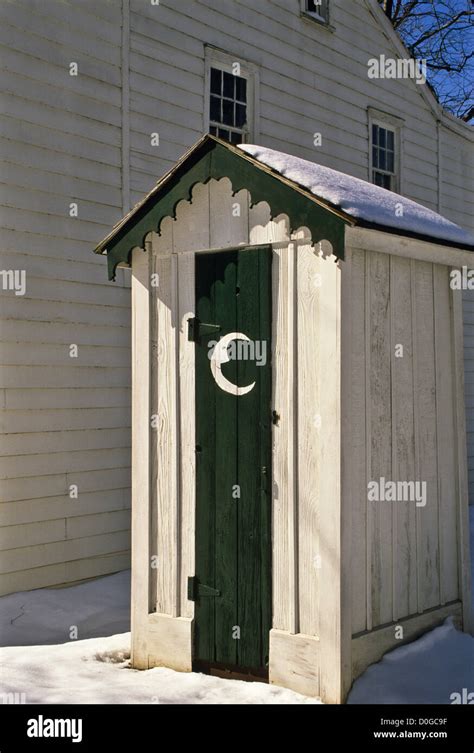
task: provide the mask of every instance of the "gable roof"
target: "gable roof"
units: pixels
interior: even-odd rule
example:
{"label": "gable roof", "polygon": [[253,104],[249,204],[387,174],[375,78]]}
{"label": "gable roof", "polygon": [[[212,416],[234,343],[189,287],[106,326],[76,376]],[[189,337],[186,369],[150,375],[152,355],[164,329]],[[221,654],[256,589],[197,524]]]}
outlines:
{"label": "gable roof", "polygon": [[109,279],[114,279],[116,266],[121,263],[129,263],[130,254],[133,248],[143,246],[146,235],[152,231],[159,232],[161,221],[168,216],[174,217],[177,204],[182,200],[192,202],[192,188],[198,183],[206,184],[209,180],[228,177],[231,181],[234,194],[245,188],[250,192],[252,205],[265,201],[270,205],[272,218],[284,213],[289,217],[291,231],[301,227],[309,227],[314,242],[325,239],[331,243],[335,255],[344,258],[344,228],[346,224],[355,225],[355,220],[346,213],[271,169],[237,147],[208,134],[200,139],[129,213],[115,225],[111,232],[95,248],[95,253],[107,253],[108,261]]}
{"label": "gable roof", "polygon": [[290,219],[290,232],[300,227],[309,227],[314,244],[323,239],[329,241],[336,256],[344,259],[344,229],[346,225],[357,225],[467,249],[474,250],[474,236],[434,212],[399,195],[345,174],[284,153],[253,145],[234,146],[213,136],[205,135],[197,142],[135,207],[121,220],[95,249],[95,253],[107,253],[109,278],[114,280],[117,264],[129,262],[131,249],[143,246],[146,235],[152,231],[159,232],[161,221],[168,216],[174,217],[177,204],[182,200],[192,201],[192,188],[198,183],[206,183],[212,178],[229,177],[234,194],[244,188],[250,192],[252,205],[265,201],[270,205],[272,218],[285,213]]}
{"label": "gable roof", "polygon": [[424,236],[457,246],[474,246],[474,235],[430,209],[396,193],[349,175],[306,160],[263,147],[243,144],[239,148],[293,182],[308,189],[312,194],[338,208],[357,220],[359,224],[375,226],[386,231],[416,236]]}

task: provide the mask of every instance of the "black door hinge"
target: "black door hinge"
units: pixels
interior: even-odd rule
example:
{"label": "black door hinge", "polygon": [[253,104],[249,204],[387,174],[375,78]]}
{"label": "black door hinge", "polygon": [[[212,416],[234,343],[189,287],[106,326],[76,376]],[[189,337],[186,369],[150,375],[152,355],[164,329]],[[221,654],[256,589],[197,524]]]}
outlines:
{"label": "black door hinge", "polygon": [[189,576],[188,579],[188,599],[191,601],[197,601],[199,597],[216,597],[221,595],[220,591],[209,586],[199,583],[197,576]]}

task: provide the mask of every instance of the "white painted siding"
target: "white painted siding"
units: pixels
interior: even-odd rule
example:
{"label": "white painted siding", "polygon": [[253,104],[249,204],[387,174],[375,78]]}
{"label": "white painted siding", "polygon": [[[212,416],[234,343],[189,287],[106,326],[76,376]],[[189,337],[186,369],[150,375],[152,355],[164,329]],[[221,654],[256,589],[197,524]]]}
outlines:
{"label": "white painted siding", "polygon": [[[165,0],[158,6],[144,5],[138,0],[131,0],[131,183],[134,202],[155,183],[156,156],[162,172],[171,167],[176,158],[201,135],[203,127],[205,43],[255,65],[259,71],[260,95],[259,142],[365,179],[369,177],[368,107],[374,107],[403,119],[401,147],[401,193],[443,214],[466,228],[474,229],[474,187],[473,183],[474,135],[471,129],[461,127],[464,137],[446,126],[437,127],[437,119],[414,81],[367,79],[367,59],[383,54],[394,57],[396,50],[370,12],[365,0],[331,0],[331,31],[299,15],[299,1],[221,1],[216,13],[216,0],[203,0],[179,5]],[[465,309],[466,329],[466,400],[469,446],[470,491],[474,498],[474,410],[471,405],[474,392],[474,298],[469,293]],[[150,133],[159,132],[161,147],[151,147]],[[322,133],[322,147],[313,147],[314,133]],[[442,149],[438,160],[438,139]]]}
{"label": "white painted siding", "polygon": [[[26,270],[26,296],[16,296],[13,291],[3,291],[0,300],[1,379],[0,502],[0,593],[70,582],[123,569],[129,565],[130,511],[130,375],[129,292],[122,272],[114,286],[107,283],[103,261],[90,253],[94,244],[121,215],[121,16],[118,2],[85,3],[33,2],[1,2],[2,114],[0,118],[3,163],[0,193],[2,227],[0,268]],[[78,62],[79,76],[69,76],[69,62]],[[69,217],[69,203],[78,203],[78,218]],[[78,344],[78,359],[69,358],[69,346]],[[70,485],[78,486],[78,499],[68,497]]]}
{"label": "white painted siding", "polygon": [[[349,254],[351,303],[343,308],[343,315],[351,319],[353,336],[350,342],[350,353],[343,353],[344,367],[351,373],[350,417],[345,438],[350,482],[344,493],[349,500],[346,511],[352,510],[351,534],[352,538],[351,564],[352,632],[357,634],[460,600],[462,596],[458,510],[461,483],[457,471],[455,362],[452,343],[454,326],[448,266],[354,249]],[[382,479],[400,481],[420,480],[426,483],[425,505],[416,506],[413,502],[368,501],[368,483]],[[397,344],[403,345],[403,357],[395,356]]]}
{"label": "white painted siding", "polygon": [[[115,284],[107,284],[104,260],[93,256],[90,251],[128,206],[128,184],[134,204],[203,132],[205,45],[212,45],[257,67],[260,81],[259,142],[367,179],[368,175],[368,106],[403,118],[402,192],[472,228],[472,142],[444,126],[441,133],[442,155],[439,163],[436,118],[413,81],[368,81],[367,59],[381,54],[394,55],[395,49],[363,0],[331,0],[333,32],[300,16],[299,0],[191,0],[186,3],[164,0],[155,6],[141,0],[5,0],[0,5],[3,106],[0,127],[3,142],[1,267],[23,267],[27,273],[27,295],[1,294],[0,309],[2,351],[0,405],[6,412],[1,447],[5,503],[1,503],[2,525],[30,524],[82,516],[84,505],[95,505],[96,516],[126,508],[128,481],[121,474],[129,465],[129,273],[119,270]],[[22,565],[1,575],[0,592],[62,582],[128,565],[128,526],[114,538],[98,532],[95,543],[83,536],[83,550],[72,548],[79,539],[71,526],[38,571]],[[474,366],[474,303],[466,303],[467,360]],[[468,375],[467,388],[470,459],[474,492],[474,420]],[[78,480],[82,501],[69,501],[66,494],[72,473]],[[45,547],[59,530],[56,525],[44,530]],[[79,359],[69,359],[68,345],[79,344]],[[79,204],[79,218],[68,217],[69,203]],[[69,62],[78,62],[79,76],[69,77]],[[322,147],[313,147],[313,133],[322,133]],[[151,146],[151,133],[159,133],[160,146]],[[8,529],[0,537],[10,552]],[[96,486],[84,491],[88,480]]]}
{"label": "white painted siding", "polygon": [[[464,138],[443,127],[440,136],[440,167],[442,183],[440,202],[440,212],[453,221],[474,231],[474,147],[472,139]],[[464,328],[465,378],[465,393],[468,457],[469,493],[472,505],[474,501],[474,291],[465,291],[463,305]]]}

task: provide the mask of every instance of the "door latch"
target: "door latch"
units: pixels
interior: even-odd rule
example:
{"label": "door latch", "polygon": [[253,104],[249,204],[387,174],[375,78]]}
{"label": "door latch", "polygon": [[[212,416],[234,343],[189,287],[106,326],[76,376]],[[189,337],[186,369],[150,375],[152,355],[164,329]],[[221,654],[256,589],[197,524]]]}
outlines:
{"label": "door latch", "polygon": [[209,335],[219,331],[221,329],[220,325],[216,325],[208,323],[204,323],[200,321],[197,317],[192,317],[187,320],[188,324],[188,340],[192,342],[198,342],[201,336]]}

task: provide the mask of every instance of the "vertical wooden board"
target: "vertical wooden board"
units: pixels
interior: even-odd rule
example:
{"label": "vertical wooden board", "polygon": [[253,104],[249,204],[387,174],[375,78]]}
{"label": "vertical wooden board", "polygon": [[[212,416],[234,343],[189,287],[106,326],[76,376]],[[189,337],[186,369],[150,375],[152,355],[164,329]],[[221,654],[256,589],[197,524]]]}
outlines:
{"label": "vertical wooden board", "polygon": [[[364,330],[357,332],[353,328],[352,312],[354,305],[352,297],[353,250],[346,245],[344,263],[340,262],[340,291],[339,295],[340,337],[340,462],[341,473],[340,494],[340,619],[340,634],[341,700],[345,700],[352,683],[352,579],[353,562],[352,551],[352,519],[353,505],[352,494],[357,495],[353,489],[354,477],[354,454],[353,445],[357,440],[357,435],[353,435],[352,383],[355,377],[359,380],[359,390],[364,390],[364,380],[352,372],[352,353],[354,336],[358,336],[358,342],[362,341],[362,352],[364,351],[363,342]],[[358,303],[359,321],[364,327],[364,295]],[[364,579],[361,579],[362,595],[365,596]],[[360,560],[365,570],[365,557]]]}
{"label": "vertical wooden board", "polygon": [[[238,517],[238,506],[232,495],[233,485],[238,484],[237,467],[237,456],[238,438],[235,428],[237,424],[237,397],[222,390],[214,385],[215,415],[215,442],[219,452],[215,465],[215,551],[216,587],[222,591],[216,611],[215,624],[216,662],[236,664],[238,657],[237,649],[238,642],[233,633],[234,629],[238,624],[237,604],[235,597],[237,590],[235,558],[237,551]],[[236,332],[236,323],[237,253],[227,252],[215,255],[215,283],[213,287],[215,304],[215,320],[221,327],[221,333]],[[225,376],[233,383],[237,385],[237,360],[231,360],[226,366]]]}
{"label": "vertical wooden board", "polygon": [[[413,365],[411,268],[410,260],[394,256],[390,256],[391,307],[392,345],[391,349],[392,371],[392,481],[416,481],[414,417],[414,403],[416,399],[413,389]],[[417,609],[416,509],[414,503],[400,501],[393,503],[393,619],[397,620],[415,613]]]}
{"label": "vertical wooden board", "polygon": [[288,506],[288,427],[287,421],[288,411],[286,391],[289,355],[287,338],[288,322],[288,282],[287,248],[273,251],[272,278],[272,357],[273,369],[272,406],[279,418],[273,427],[272,504],[272,627],[289,631],[289,580],[288,559],[289,555]]}
{"label": "vertical wooden board", "polygon": [[[351,323],[351,341],[347,345],[349,352],[342,350],[341,358],[350,360],[350,383],[351,397],[349,457],[343,457],[343,463],[350,464],[350,480],[347,491],[351,496],[352,515],[351,538],[351,575],[352,633],[364,632],[367,625],[366,576],[367,572],[366,551],[367,501],[366,452],[366,384],[365,321],[365,253],[360,250],[351,250],[351,310],[342,310]],[[342,304],[344,308],[345,300],[343,296]]]}
{"label": "vertical wooden board", "polygon": [[238,590],[238,624],[240,628],[240,638],[237,642],[239,667],[263,667],[268,660],[268,638],[271,625],[271,551],[270,528],[270,494],[265,491],[267,478],[271,479],[271,302],[269,285],[271,272],[271,247],[255,250],[243,250],[238,253],[237,280],[237,331],[245,334],[254,342],[266,343],[268,358],[265,364],[258,366],[255,360],[237,360],[237,383],[242,386],[255,383],[254,388],[248,393],[237,398],[237,476],[241,498],[233,501],[237,511],[238,550],[237,555]]}
{"label": "vertical wooden board", "polygon": [[157,492],[158,474],[162,470],[158,468],[159,438],[159,429],[151,429],[151,417],[158,414],[159,387],[158,336],[159,327],[158,316],[160,304],[160,259],[171,255],[173,244],[173,229],[174,221],[168,217],[161,224],[161,233],[150,232],[145,239],[145,248],[149,258],[150,292],[149,326],[150,340],[150,407],[149,411],[150,431],[150,502],[149,541],[150,567],[149,587],[150,599],[150,612],[155,612],[157,608],[158,571],[162,569],[168,553],[158,552],[158,515]]}
{"label": "vertical wooden board", "polygon": [[249,208],[249,242],[252,244],[267,243],[289,240],[289,223],[288,218],[285,214],[271,220],[271,213],[269,205],[265,202],[261,202]]}
{"label": "vertical wooden board", "polygon": [[132,602],[132,659],[134,667],[147,668],[146,626],[149,607],[149,494],[149,477],[150,375],[149,310],[149,257],[140,249],[134,249],[132,256]]}
{"label": "vertical wooden board", "polygon": [[[150,469],[150,506],[149,529],[149,542],[150,562],[156,566],[150,566],[149,589],[149,595],[150,613],[156,611],[157,581],[157,575],[159,562],[158,557],[158,533],[157,482],[158,467],[156,462],[158,450],[158,431],[151,428],[149,445]],[[158,414],[158,389],[157,366],[158,328],[157,305],[158,307],[157,287],[153,285],[150,288],[150,305],[149,310],[150,322],[149,326],[150,338],[150,406],[149,413],[150,417]],[[145,241],[145,251],[149,255],[150,279],[156,281],[158,273],[157,266],[157,247],[158,235],[150,233]]]}
{"label": "vertical wooden board", "polygon": [[440,603],[444,604],[459,598],[456,487],[454,482],[456,475],[455,397],[453,379],[453,358],[451,322],[452,318],[449,270],[447,266],[433,265],[434,293],[434,326],[435,334],[437,441],[439,537],[440,543]]}
{"label": "vertical wooden board", "polygon": [[418,444],[419,464],[417,481],[426,482],[426,507],[417,506],[417,525],[418,537],[417,548],[419,591],[419,610],[423,611],[440,604],[439,571],[438,487],[437,473],[436,379],[434,336],[433,264],[416,261],[415,266],[415,279],[416,335],[415,339],[417,380],[415,386],[418,433],[417,440]]}
{"label": "vertical wooden board", "polygon": [[273,254],[272,247],[260,251],[259,266],[259,321],[260,337],[267,341],[267,362],[264,367],[266,371],[262,380],[259,394],[261,427],[260,436],[260,467],[265,468],[260,489],[260,560],[261,626],[262,645],[261,654],[261,664],[269,667],[269,638],[272,625],[272,461],[272,428],[271,414],[273,370],[272,355],[272,270]]}
{"label": "vertical wooden board", "polygon": [[176,220],[173,224],[173,253],[185,253],[192,250],[203,250],[209,248],[209,184],[196,184],[192,190],[192,201],[180,201],[176,208]]}
{"label": "vertical wooden board", "polygon": [[195,253],[178,255],[179,304],[179,405],[181,452],[180,461],[180,616],[193,617],[194,605],[187,597],[187,578],[195,574],[195,497],[196,483],[195,452],[195,345],[188,340],[188,320],[195,314]]}
{"label": "vertical wooden board", "polygon": [[248,243],[248,192],[244,189],[234,196],[231,183],[227,177],[217,181],[213,179],[209,182],[209,191],[210,213],[209,217],[210,229],[210,248],[219,248],[229,246],[235,246]]}
{"label": "vertical wooden board", "polygon": [[324,471],[320,464],[321,424],[321,402],[324,398],[324,389],[320,383],[325,370],[321,362],[319,333],[321,328],[320,318],[324,314],[321,302],[321,289],[325,282],[321,273],[321,261],[311,245],[299,245],[297,251],[297,364],[298,454],[298,581],[299,607],[299,631],[308,635],[319,635],[319,622],[318,618],[320,557],[319,526],[319,477]]}
{"label": "vertical wooden board", "polygon": [[[370,389],[370,454],[371,461],[369,481],[380,483],[380,478],[391,480],[392,467],[391,460],[391,352],[389,307],[390,285],[389,258],[386,254],[372,253],[370,263],[370,313],[369,328],[370,336],[370,370],[368,377]],[[392,511],[392,502],[372,501],[368,503],[368,534],[371,538],[370,547],[370,556],[371,603],[373,627],[392,621]]]}
{"label": "vertical wooden board", "polygon": [[[289,401],[288,386],[290,359],[295,355],[291,351],[292,346],[288,340],[289,312],[288,248],[274,249],[272,269],[272,357],[273,367],[272,402],[273,408],[280,417],[278,424],[273,427],[272,504],[272,615],[272,627],[284,630],[291,630],[290,607],[295,601],[294,585],[290,585],[289,559],[290,555],[290,532],[288,528],[289,500],[295,494],[289,487],[290,480],[289,473],[293,478],[292,459],[289,455],[289,443],[293,441],[294,405]],[[253,244],[279,242],[289,239],[288,220],[284,215],[276,221],[271,219],[270,206],[265,202],[261,202],[249,208],[249,242]],[[292,569],[296,565],[292,560]]]}
{"label": "vertical wooden board", "polygon": [[471,572],[469,516],[468,507],[469,503],[467,481],[466,432],[464,398],[463,325],[463,312],[461,295],[451,292],[452,310],[452,333],[455,399],[455,426],[457,469],[457,482],[456,487],[458,514],[458,545],[459,557],[458,561],[460,593],[462,598],[463,624],[463,631],[474,633],[474,619],[472,613],[472,595]]}
{"label": "vertical wooden board", "polygon": [[287,494],[288,560],[287,565],[289,572],[289,591],[288,596],[289,618],[289,633],[299,633],[298,554],[298,497],[297,474],[297,440],[298,436],[297,415],[297,383],[298,377],[296,365],[297,357],[297,321],[296,298],[297,272],[297,248],[295,243],[289,242],[287,250],[287,295],[288,303],[287,326],[288,359],[287,363],[285,409],[282,420],[288,425],[287,440],[287,473],[288,483]]}
{"label": "vertical wooden board", "polygon": [[176,562],[178,554],[175,547],[176,531],[177,492],[176,485],[177,472],[176,463],[176,347],[176,322],[172,316],[173,302],[173,289],[172,260],[171,256],[156,256],[156,270],[159,276],[156,307],[157,331],[156,371],[154,376],[158,386],[156,422],[156,456],[152,459],[156,464],[156,471],[152,473],[156,479],[157,530],[158,552],[157,585],[157,611],[164,614],[175,615],[176,581]]}
{"label": "vertical wooden board", "polygon": [[320,674],[321,694],[330,702],[340,702],[342,687],[342,671],[341,588],[342,584],[341,551],[341,374],[341,269],[334,256],[321,259],[320,267],[323,280],[320,309],[323,315],[319,317],[320,366],[324,379],[321,401],[320,462],[321,472],[319,482],[320,514],[320,550],[321,560],[319,602],[319,612],[321,656]]}
{"label": "vertical wooden board", "polygon": [[[215,429],[216,421],[215,386],[208,375],[209,363],[207,347],[202,347],[198,344],[195,348],[196,375],[195,379],[196,401],[196,483],[197,487],[196,504],[195,574],[201,582],[216,589],[215,554],[215,479],[216,434]],[[217,255],[195,255],[196,302],[196,316],[202,321],[211,323],[216,322],[216,313],[212,282],[215,277],[215,267]],[[202,598],[195,604],[195,657],[208,661],[215,661],[215,598]]]}

